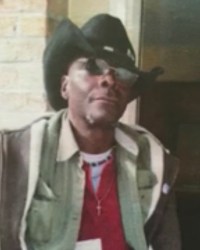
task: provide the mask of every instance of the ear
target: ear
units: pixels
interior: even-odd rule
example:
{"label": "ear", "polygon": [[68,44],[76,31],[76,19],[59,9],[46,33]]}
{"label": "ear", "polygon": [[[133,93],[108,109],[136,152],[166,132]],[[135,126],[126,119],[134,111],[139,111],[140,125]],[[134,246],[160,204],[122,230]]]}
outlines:
{"label": "ear", "polygon": [[63,75],[61,81],[61,87],[60,91],[61,95],[62,96],[64,100],[68,100],[68,93],[69,83],[69,79],[68,75]]}

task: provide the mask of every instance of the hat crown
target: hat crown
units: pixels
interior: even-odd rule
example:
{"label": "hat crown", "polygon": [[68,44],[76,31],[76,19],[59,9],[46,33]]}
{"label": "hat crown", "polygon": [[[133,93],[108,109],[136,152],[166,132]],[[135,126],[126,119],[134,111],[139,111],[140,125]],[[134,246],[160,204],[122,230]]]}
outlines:
{"label": "hat crown", "polygon": [[117,52],[131,56],[132,61],[135,61],[135,54],[130,42],[128,36],[124,27],[122,23],[119,19],[108,14],[99,14],[90,19],[85,25],[84,24],[81,30],[82,30],[83,34],[90,43],[92,46],[102,48],[102,49],[106,48],[110,48]]}

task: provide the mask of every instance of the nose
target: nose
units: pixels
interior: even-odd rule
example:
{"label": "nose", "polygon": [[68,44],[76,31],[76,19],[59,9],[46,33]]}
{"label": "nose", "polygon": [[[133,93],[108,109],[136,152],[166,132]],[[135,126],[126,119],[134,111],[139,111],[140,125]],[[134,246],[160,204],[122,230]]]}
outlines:
{"label": "nose", "polygon": [[116,85],[115,73],[115,69],[111,68],[107,68],[107,70],[106,68],[101,76],[101,78],[100,82],[101,86],[106,87],[110,87],[108,86],[112,87]]}

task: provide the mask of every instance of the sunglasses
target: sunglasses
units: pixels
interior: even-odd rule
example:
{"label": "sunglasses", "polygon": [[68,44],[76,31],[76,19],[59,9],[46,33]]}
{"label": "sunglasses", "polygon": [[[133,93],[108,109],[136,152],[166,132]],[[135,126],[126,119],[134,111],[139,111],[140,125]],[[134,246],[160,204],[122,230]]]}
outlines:
{"label": "sunglasses", "polygon": [[128,86],[133,86],[137,80],[139,76],[139,75],[128,70],[124,68],[118,67],[112,67],[109,63],[102,59],[91,58],[87,58],[89,59],[85,62],[85,67],[87,71],[88,71],[90,75],[105,75],[109,69],[109,73],[111,69],[111,71],[113,76],[117,82],[117,83],[122,84]]}

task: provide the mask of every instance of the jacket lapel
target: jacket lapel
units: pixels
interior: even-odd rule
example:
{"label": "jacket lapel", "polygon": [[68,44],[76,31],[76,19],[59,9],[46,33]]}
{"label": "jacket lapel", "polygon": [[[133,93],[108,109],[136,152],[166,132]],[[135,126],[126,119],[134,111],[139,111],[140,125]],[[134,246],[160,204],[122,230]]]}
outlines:
{"label": "jacket lapel", "polygon": [[136,175],[136,157],[125,150],[119,146],[118,146],[116,150],[116,154],[118,171],[118,180],[119,200],[121,209],[123,228],[124,226],[125,237],[128,244],[134,249],[140,250],[147,249],[143,226],[143,219],[142,215],[137,186]]}
{"label": "jacket lapel", "polygon": [[24,240],[25,239],[26,221],[27,212],[28,212],[36,187],[39,176],[39,172],[41,156],[43,138],[46,125],[47,121],[46,120],[42,120],[38,122],[34,124],[33,124],[30,130],[30,143],[29,156],[30,154],[29,163],[26,164],[29,166],[28,177],[27,176],[28,183],[26,195],[26,202],[24,207],[23,214],[21,221],[19,236],[20,240],[21,248],[22,250],[26,250],[27,249],[26,244]]}

